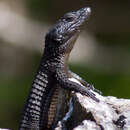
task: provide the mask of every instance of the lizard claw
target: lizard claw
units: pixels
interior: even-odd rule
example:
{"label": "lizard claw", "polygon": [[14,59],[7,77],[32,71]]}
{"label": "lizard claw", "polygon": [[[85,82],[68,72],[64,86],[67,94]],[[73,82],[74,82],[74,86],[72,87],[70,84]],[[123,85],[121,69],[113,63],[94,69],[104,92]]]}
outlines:
{"label": "lizard claw", "polygon": [[99,90],[94,88],[94,86],[90,84],[87,84],[88,89],[90,89],[96,92],[101,95],[102,95],[102,92]]}
{"label": "lizard claw", "polygon": [[95,94],[90,91],[88,91],[85,95],[90,97],[97,102],[99,102],[99,99],[97,99]]}
{"label": "lizard claw", "polygon": [[97,99],[95,94],[90,91],[90,89],[86,88],[85,91],[81,92],[82,94],[91,98],[97,102],[99,102],[99,99]]}

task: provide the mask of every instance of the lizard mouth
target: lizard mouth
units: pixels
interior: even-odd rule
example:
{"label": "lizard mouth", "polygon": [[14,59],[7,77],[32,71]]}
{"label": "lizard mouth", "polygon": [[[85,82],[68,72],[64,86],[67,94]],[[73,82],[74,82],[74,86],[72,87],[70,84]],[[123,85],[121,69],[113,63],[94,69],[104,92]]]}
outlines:
{"label": "lizard mouth", "polygon": [[77,15],[79,12],[80,15],[76,18],[77,20],[71,25],[70,26],[67,30],[67,32],[70,28],[70,30],[75,32],[76,31],[80,31],[82,28],[85,22],[87,22],[91,13],[91,9],[88,7],[84,8],[80,9],[82,10],[77,11]]}

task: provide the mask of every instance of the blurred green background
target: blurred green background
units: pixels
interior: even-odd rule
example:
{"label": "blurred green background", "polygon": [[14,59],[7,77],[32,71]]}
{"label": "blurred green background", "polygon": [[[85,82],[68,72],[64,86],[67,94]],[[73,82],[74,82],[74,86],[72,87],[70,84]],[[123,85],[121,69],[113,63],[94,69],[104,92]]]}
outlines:
{"label": "blurred green background", "polygon": [[77,41],[76,45],[72,54],[69,62],[71,70],[78,74],[90,83],[94,84],[94,86],[102,91],[105,96],[109,95],[114,96],[121,98],[130,98],[130,93],[129,95],[130,87],[130,11],[129,4],[130,6],[130,1],[126,0],[123,1],[119,0],[97,0],[68,0],[70,1],[62,0],[55,0],[51,1],[47,0],[0,0],[0,128],[8,128],[13,130],[17,129],[22,110],[30,87],[34,76],[40,61],[41,56],[44,46],[44,37],[49,27],[53,25],[57,19],[61,16],[66,12],[79,9],[79,8],[89,6],[92,10],[92,14],[90,19],[88,23],[84,28],[84,30]]}

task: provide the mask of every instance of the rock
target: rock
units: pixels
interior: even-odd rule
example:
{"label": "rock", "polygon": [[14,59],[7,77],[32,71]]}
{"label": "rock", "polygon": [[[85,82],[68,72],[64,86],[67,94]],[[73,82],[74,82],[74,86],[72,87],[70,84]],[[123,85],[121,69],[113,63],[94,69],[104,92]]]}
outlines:
{"label": "rock", "polygon": [[130,100],[128,99],[119,99],[115,97],[109,96],[106,97],[98,94],[99,93],[94,92],[96,96],[100,101],[101,102],[96,102],[90,98],[86,96],[84,96],[79,93],[72,93],[71,99],[70,100],[68,112],[66,114],[63,118],[63,119],[59,121],[57,127],[56,126],[55,130],[130,130]]}

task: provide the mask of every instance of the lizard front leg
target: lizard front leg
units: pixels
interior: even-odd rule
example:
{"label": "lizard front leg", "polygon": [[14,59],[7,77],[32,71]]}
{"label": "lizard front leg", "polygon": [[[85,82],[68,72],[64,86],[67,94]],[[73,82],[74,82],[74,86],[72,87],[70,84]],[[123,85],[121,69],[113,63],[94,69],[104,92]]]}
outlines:
{"label": "lizard front leg", "polygon": [[93,85],[91,84],[90,84],[83,79],[78,75],[70,70],[68,70],[68,75],[69,73],[70,78],[75,78],[77,80],[83,85],[96,92],[100,94],[101,96],[102,92],[99,90],[95,89]]}
{"label": "lizard front leg", "polygon": [[96,98],[94,93],[91,92],[90,89],[77,83],[72,81],[68,79],[67,75],[64,70],[65,69],[59,69],[61,70],[57,69],[55,76],[57,83],[62,87],[66,89],[71,90],[76,92],[80,92],[82,94],[90,97],[97,102],[99,102],[99,99]]}

